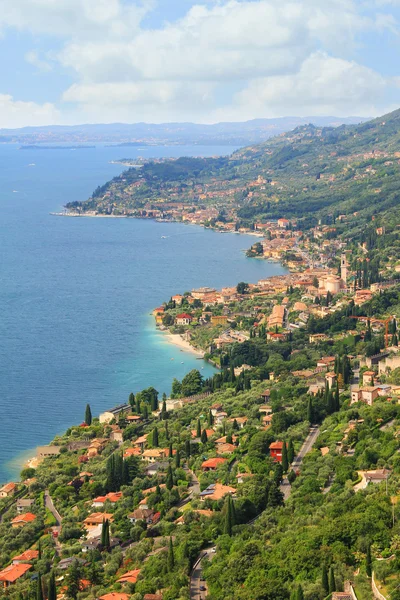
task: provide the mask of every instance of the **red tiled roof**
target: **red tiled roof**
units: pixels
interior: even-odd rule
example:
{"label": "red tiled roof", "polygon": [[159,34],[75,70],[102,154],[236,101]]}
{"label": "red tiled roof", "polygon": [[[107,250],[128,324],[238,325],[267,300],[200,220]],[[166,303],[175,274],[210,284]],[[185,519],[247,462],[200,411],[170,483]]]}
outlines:
{"label": "red tiled roof", "polygon": [[34,550],[28,549],[30,550],[27,550],[21,554],[16,556],[11,560],[15,561],[28,561],[33,560],[38,558],[39,554],[38,550]]}
{"label": "red tiled roof", "polygon": [[222,458],[210,458],[202,463],[201,467],[204,468],[215,468],[222,464],[226,462],[226,459]]}
{"label": "red tiled roof", "polygon": [[8,583],[13,583],[23,576],[28,570],[33,567],[29,564],[18,564],[16,565],[10,565],[1,571],[0,572],[0,581]]}
{"label": "red tiled roof", "polygon": [[36,519],[36,515],[32,513],[28,512],[21,515],[17,515],[14,519],[11,520],[12,524],[27,523],[32,522]]}
{"label": "red tiled roof", "polygon": [[283,442],[279,441],[277,441],[270,444],[270,449],[282,450],[283,446]]}
{"label": "red tiled roof", "polygon": [[138,577],[140,573],[140,569],[136,569],[127,572],[116,581],[119,583],[123,583],[128,582],[133,584],[137,582]]}

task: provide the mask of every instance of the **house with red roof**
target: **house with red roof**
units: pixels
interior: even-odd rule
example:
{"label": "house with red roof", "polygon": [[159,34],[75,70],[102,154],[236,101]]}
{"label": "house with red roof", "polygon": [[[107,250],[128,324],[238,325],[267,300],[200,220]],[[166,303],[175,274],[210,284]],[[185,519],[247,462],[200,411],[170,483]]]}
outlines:
{"label": "house with red roof", "polygon": [[271,443],[269,449],[271,458],[272,458],[277,462],[281,462],[282,460],[282,456],[283,442],[279,441],[278,441]]}
{"label": "house with red roof", "polygon": [[98,598],[98,600],[128,600],[130,599],[130,595],[125,593],[111,592],[103,595]]}
{"label": "house with red roof", "polygon": [[204,461],[201,466],[201,469],[206,472],[209,471],[214,471],[220,466],[225,463],[227,459],[219,457],[215,457],[217,458],[211,458],[207,460]]}
{"label": "house with red roof", "polygon": [[104,496],[100,496],[94,499],[93,498],[92,505],[94,507],[103,507],[104,503],[107,501],[114,503],[118,502],[122,497],[123,496],[122,492],[110,492]]}
{"label": "house with red roof", "polygon": [[4,486],[0,488],[0,498],[4,498],[13,496],[17,490],[17,486],[15,482],[11,482],[4,485]]}
{"label": "house with red roof", "polygon": [[27,524],[32,522],[35,521],[36,517],[37,516],[32,513],[28,512],[16,516],[11,522],[12,528],[17,528],[22,527]]}
{"label": "house with red roof", "polygon": [[8,586],[13,584],[26,574],[32,567],[30,564],[16,564],[18,565],[11,564],[0,572],[0,581],[3,585],[4,588],[7,588]]}
{"label": "house with red roof", "polygon": [[16,556],[12,558],[12,564],[14,565],[38,559],[39,554],[39,550],[34,550],[30,549],[28,550],[27,550],[21,554]]}
{"label": "house with red roof", "polygon": [[182,313],[176,316],[176,324],[181,326],[190,325],[193,319],[193,318],[190,314],[186,313]]}
{"label": "house with red roof", "polygon": [[140,569],[136,569],[127,572],[116,581],[119,583],[128,583],[135,584],[137,581],[138,577],[140,573]]}

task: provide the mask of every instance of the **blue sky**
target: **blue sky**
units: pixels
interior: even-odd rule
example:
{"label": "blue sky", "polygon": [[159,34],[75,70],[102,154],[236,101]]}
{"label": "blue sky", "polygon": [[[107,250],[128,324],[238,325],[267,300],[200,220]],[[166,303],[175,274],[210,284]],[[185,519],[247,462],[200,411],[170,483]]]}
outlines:
{"label": "blue sky", "polygon": [[211,122],[294,115],[374,116],[400,107],[400,0],[197,0],[2,0],[0,19],[0,127],[97,122],[157,122],[180,121]]}

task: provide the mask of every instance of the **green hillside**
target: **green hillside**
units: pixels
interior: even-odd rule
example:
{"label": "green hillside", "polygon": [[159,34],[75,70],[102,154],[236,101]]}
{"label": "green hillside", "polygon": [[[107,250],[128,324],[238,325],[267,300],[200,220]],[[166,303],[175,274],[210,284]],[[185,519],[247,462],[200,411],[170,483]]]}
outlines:
{"label": "green hillside", "polygon": [[183,158],[176,160],[162,160],[143,164],[140,169],[131,168],[95,191],[91,199],[84,203],[72,203],[66,206],[72,210],[107,212],[129,211],[146,207],[159,208],[161,203],[184,203],[190,206],[203,208],[212,205],[226,212],[229,218],[250,226],[255,222],[269,218],[290,217],[299,219],[301,228],[307,229],[316,223],[319,218],[328,223],[340,215],[353,215],[356,211],[356,227],[363,227],[375,214],[396,220],[397,216],[400,145],[400,109],[379,118],[356,126],[325,127],[303,126],[261,144],[240,149],[230,157],[208,158]]}

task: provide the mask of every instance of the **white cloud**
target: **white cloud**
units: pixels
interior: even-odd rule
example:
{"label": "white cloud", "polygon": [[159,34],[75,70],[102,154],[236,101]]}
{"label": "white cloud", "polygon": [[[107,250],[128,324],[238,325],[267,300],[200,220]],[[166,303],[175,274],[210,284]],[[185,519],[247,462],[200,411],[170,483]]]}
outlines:
{"label": "white cloud", "polygon": [[119,37],[129,35],[138,30],[140,22],[152,4],[149,0],[128,4],[120,0],[1,0],[0,27],[11,27],[21,30],[28,30],[36,34],[45,34],[56,36],[86,39],[93,37],[101,40],[105,33],[109,37]]}
{"label": "white cloud", "polygon": [[30,125],[51,125],[60,121],[60,114],[53,104],[49,103],[39,104],[27,101],[16,101],[12,96],[4,94],[0,94],[0,127],[7,128],[11,128],[22,127]]}
{"label": "white cloud", "polygon": [[317,52],[306,58],[296,75],[287,75],[256,79],[235,96],[234,102],[235,112],[249,116],[314,115],[332,114],[345,115],[361,115],[371,116],[377,112],[377,108],[382,102],[391,81],[372,70],[354,62],[332,57],[323,52]]}
{"label": "white cloud", "polygon": [[40,71],[44,72],[48,72],[52,70],[52,66],[49,62],[45,60],[40,58],[39,53],[35,50],[31,50],[25,54],[25,60],[31,64],[35,67]]}
{"label": "white cloud", "polygon": [[[273,0],[209,0],[190,7],[182,18],[150,30],[142,25],[143,17],[157,5],[156,0],[7,0],[1,0],[0,26],[28,30],[36,35],[50,34],[62,40],[62,49],[51,52],[51,64],[58,63],[75,81],[60,98],[77,120],[180,120],[187,119],[203,121],[250,118],[283,112],[344,113],[348,110],[365,114],[381,100],[381,93],[388,89],[389,83],[377,73],[349,60],[359,43],[361,32],[397,31],[397,22],[391,14],[374,15],[370,6],[363,12],[368,0]],[[37,68],[48,69],[48,62],[33,49],[25,58]],[[394,3],[400,0],[369,0],[380,3]]]}

